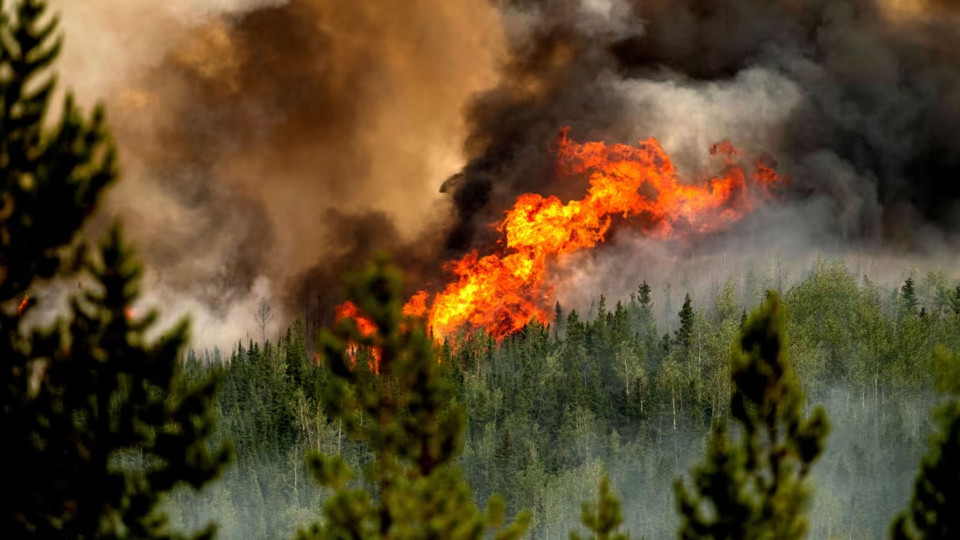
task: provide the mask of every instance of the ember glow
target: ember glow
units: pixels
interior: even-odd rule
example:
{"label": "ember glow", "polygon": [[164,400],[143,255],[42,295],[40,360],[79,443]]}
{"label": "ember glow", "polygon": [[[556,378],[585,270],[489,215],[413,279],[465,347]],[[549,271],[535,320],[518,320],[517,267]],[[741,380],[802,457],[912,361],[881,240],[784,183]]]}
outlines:
{"label": "ember glow", "polygon": [[[335,325],[340,323],[343,319],[351,319],[355,322],[358,331],[361,336],[365,338],[374,336],[377,331],[375,323],[370,319],[361,313],[358,307],[352,301],[346,301],[335,308]],[[375,347],[370,347],[369,349],[373,357],[373,363],[370,367],[375,373],[379,373],[379,367],[381,356],[380,350]],[[347,352],[350,356],[352,361],[355,365],[358,352],[361,346],[355,343],[350,343],[347,348]]]}
{"label": "ember glow", "polygon": [[27,294],[26,294],[21,302],[18,307],[18,316],[22,316],[28,304],[29,299],[29,295]]}
{"label": "ember glow", "polygon": [[590,185],[585,198],[564,203],[556,197],[530,193],[521,195],[497,227],[503,236],[500,251],[482,257],[475,251],[444,265],[456,278],[435,295],[428,308],[426,292],[420,291],[403,307],[406,314],[427,317],[433,335],[440,338],[463,326],[485,329],[498,340],[520,329],[530,321],[548,322],[553,288],[546,278],[550,264],[565,255],[603,242],[615,219],[623,219],[624,225],[642,229],[646,234],[661,237],[673,237],[717,231],[738,220],[754,209],[759,201],[772,196],[774,188],[784,180],[770,167],[759,161],[750,175],[737,163],[738,152],[728,141],[713,146],[710,153],[723,164],[723,173],[696,183],[681,183],[674,165],[657,140],[650,138],[634,146],[596,142],[578,143],[569,139],[565,128],[558,142],[557,158],[560,174],[587,177]]}

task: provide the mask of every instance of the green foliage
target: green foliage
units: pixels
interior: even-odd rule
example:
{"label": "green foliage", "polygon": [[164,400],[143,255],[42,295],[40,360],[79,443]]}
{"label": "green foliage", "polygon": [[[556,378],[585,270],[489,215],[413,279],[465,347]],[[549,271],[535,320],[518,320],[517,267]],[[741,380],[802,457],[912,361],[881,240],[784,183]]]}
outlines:
{"label": "green foliage", "polygon": [[[363,484],[374,488],[348,487],[352,472],[342,457],[314,453],[308,463],[317,481],[334,491],[323,505],[324,520],[300,532],[299,538],[482,538],[487,527],[497,529],[496,538],[519,538],[528,525],[529,515],[522,512],[515,522],[503,528],[503,501],[492,497],[485,516],[476,509],[470,490],[453,460],[459,455],[464,424],[462,410],[453,403],[450,384],[437,361],[432,342],[416,320],[401,318],[401,279],[398,271],[381,259],[363,271],[346,280],[347,297],[373,322],[377,330],[373,335],[362,335],[352,319],[343,319],[335,330],[324,330],[319,338],[330,380],[324,395],[324,404],[334,417],[342,421],[348,435],[366,444],[374,457],[363,470]],[[379,355],[379,375],[375,375],[360,361],[365,351]]]}
{"label": "green foliage", "polygon": [[674,341],[677,347],[685,354],[689,352],[693,338],[694,314],[690,293],[686,294],[684,302],[678,315],[680,322],[680,327],[676,330]]}
{"label": "green foliage", "polygon": [[[592,533],[585,540],[629,540],[629,535],[617,531],[623,521],[619,499],[610,489],[608,476],[604,476],[601,480],[598,489],[598,494],[596,503],[583,502],[582,506],[581,519],[583,526]],[[584,540],[577,532],[571,532],[570,536],[571,540]]]}
{"label": "green foliage", "polygon": [[[66,96],[60,117],[52,129],[45,129],[46,114],[56,80],[47,70],[59,53],[62,42],[56,37],[57,19],[45,17],[45,3],[39,0],[22,0],[14,3],[12,17],[4,3],[0,1],[0,177],[2,196],[0,203],[0,263],[4,271],[0,279],[0,300],[7,302],[15,298],[20,299],[35,280],[48,278],[71,269],[65,248],[76,247],[74,239],[83,222],[91,214],[104,187],[114,180],[116,174],[115,153],[109,141],[102,108],[97,108],[89,120],[84,119],[74,105],[71,95]],[[3,326],[11,330],[12,318]]]}
{"label": "green foliage", "polygon": [[[60,51],[56,19],[46,17],[44,1],[21,0],[8,9],[0,2],[0,235],[0,356],[3,360],[1,401],[4,421],[4,452],[9,464],[3,481],[4,503],[0,512],[0,530],[13,538],[174,538],[158,505],[176,485],[201,486],[218,475],[229,454],[223,447],[210,453],[212,382],[189,387],[179,378],[177,358],[188,334],[185,321],[152,344],[145,337],[156,319],[155,312],[136,318],[128,311],[137,298],[138,268],[115,226],[94,255],[88,255],[78,233],[105,188],[117,175],[114,154],[100,108],[86,121],[67,96],[59,121],[48,130],[44,122],[55,79],[45,73]],[[39,304],[26,296],[31,287],[53,277],[92,283],[70,302],[70,317],[45,328],[25,328],[24,321]]]}
{"label": "green foliage", "polygon": [[[677,347],[663,349],[651,306],[667,302],[654,291],[645,307],[638,291],[607,313],[602,324],[562,309],[572,328],[559,334],[535,324],[499,343],[480,331],[450,335],[441,348],[441,374],[451,387],[451,400],[463,404],[467,415],[463,454],[456,460],[479,502],[498,492],[504,496],[507,516],[522,508],[531,509],[530,537],[563,537],[580,523],[580,500],[593,499],[603,470],[621,487],[624,523],[651,539],[675,536],[678,522],[668,518],[675,503],[669,495],[675,475],[693,461],[702,459],[700,442],[712,427],[731,419],[730,347],[740,334],[742,305],[753,303],[753,293],[736,277],[717,283],[712,302],[695,311],[691,351],[681,363]],[[837,437],[816,467],[823,480],[810,514],[810,537],[882,537],[913,479],[910,467],[924,453],[924,413],[936,371],[946,368],[932,361],[933,343],[959,347],[960,325],[948,307],[898,321],[896,299],[901,283],[886,287],[848,270],[840,261],[821,261],[795,283],[784,284],[789,356],[809,402],[827,404],[837,432],[856,433],[857,437]],[[315,510],[332,492],[311,482],[303,454],[315,450],[338,457],[354,472],[344,486],[375,488],[362,472],[375,457],[366,441],[347,438],[346,425],[321,402],[331,378],[328,364],[320,365],[306,343],[303,323],[296,320],[279,343],[251,344],[222,356],[218,351],[195,351],[202,365],[214,365],[224,380],[216,409],[221,430],[236,441],[238,463],[219,484],[197,497],[177,495],[176,525],[188,531],[215,515],[227,535],[253,539],[291,536],[297,526],[314,520]],[[921,299],[945,284],[938,282],[935,287],[917,287]],[[369,353],[361,349],[357,364],[365,372]],[[754,278],[757,286],[773,286],[774,278]],[[363,412],[358,423],[370,428],[373,418]]]}
{"label": "green foliage", "polygon": [[822,452],[828,428],[825,412],[818,406],[807,419],[802,414],[804,398],[786,355],[784,311],[777,293],[769,292],[766,301],[747,321],[731,357],[732,379],[737,391],[731,402],[731,412],[740,429],[740,443],[733,442],[722,422],[710,437],[706,460],[693,470],[693,492],[678,479],[675,486],[682,521],[680,537],[687,539],[781,539],[802,538],[807,531],[806,509],[809,497],[805,480],[812,464]]}
{"label": "green foliage", "polygon": [[913,277],[908,277],[905,281],[900,291],[902,304],[906,314],[915,314],[918,304],[917,296],[915,290]]}
{"label": "green foliage", "polygon": [[946,540],[960,536],[960,441],[960,355],[950,353],[943,347],[938,347],[934,353],[935,364],[938,368],[938,390],[948,397],[947,401],[936,408],[933,415],[938,431],[931,435],[928,452],[923,458],[908,510],[897,516],[892,527],[892,537],[899,540]]}

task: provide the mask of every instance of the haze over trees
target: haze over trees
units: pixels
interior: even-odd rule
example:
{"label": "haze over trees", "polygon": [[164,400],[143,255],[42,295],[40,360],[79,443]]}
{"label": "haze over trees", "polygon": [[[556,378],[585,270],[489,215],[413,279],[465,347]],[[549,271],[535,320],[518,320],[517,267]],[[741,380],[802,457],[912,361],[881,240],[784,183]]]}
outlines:
{"label": "haze over trees", "polygon": [[[401,273],[381,259],[346,279],[346,296],[376,330],[360,333],[356,319],[343,318],[312,343],[299,317],[275,343],[263,330],[274,314],[264,300],[255,314],[261,337],[227,350],[189,350],[186,321],[152,339],[156,313],[137,310],[139,267],[117,223],[94,244],[84,232],[104,190],[117,179],[117,165],[102,109],[85,116],[67,97],[57,118],[47,118],[54,87],[50,67],[61,48],[56,23],[39,0],[1,4],[0,49],[0,328],[4,456],[0,533],[11,538],[265,538],[594,538],[800,538],[804,537],[948,539],[960,533],[960,344],[960,286],[942,274],[911,275],[891,287],[880,284],[836,261],[819,261],[795,282],[744,276],[715,284],[710,300],[679,299],[668,282],[660,295],[643,279],[630,299],[598,298],[589,314],[557,305],[550,327],[533,322],[499,342],[480,330],[434,341],[418,320],[401,316]],[[49,293],[66,282],[68,307],[58,311]],[[38,318],[41,309],[57,313],[52,323]]]}
{"label": "haze over trees", "polygon": [[[634,296],[611,306],[599,297],[590,316],[558,306],[564,320],[545,328],[535,323],[499,343],[480,332],[455,335],[438,345],[439,370],[452,386],[451,407],[463,407],[466,417],[462,454],[458,461],[479,505],[494,493],[504,496],[507,516],[530,510],[529,538],[566,537],[571,528],[599,535],[591,526],[581,526],[581,500],[597,504],[599,480],[608,475],[610,492],[618,494],[623,523],[607,532],[654,539],[676,535],[682,521],[673,496],[675,480],[693,470],[718,443],[710,434],[726,424],[727,450],[739,445],[744,380],[731,374],[731,350],[758,315],[744,317],[744,309],[757,307],[751,290],[732,280],[717,285],[708,305],[673,301],[679,307],[666,340],[654,314],[663,300],[642,282]],[[873,538],[888,536],[892,519],[907,507],[916,472],[934,425],[927,422],[928,409],[939,401],[933,390],[950,363],[931,354],[938,343],[956,351],[960,319],[951,306],[955,287],[936,273],[914,280],[920,310],[904,314],[899,287],[884,288],[846,268],[842,261],[820,261],[799,281],[785,284],[774,321],[782,333],[780,355],[790,360],[770,407],[792,419],[776,429],[781,438],[804,425],[822,403],[832,426],[819,461],[810,465],[810,435],[780,442],[792,469],[805,471],[787,483],[790,500],[808,499],[808,537]],[[224,530],[243,530],[256,537],[288,536],[315,519],[316,510],[329,493],[312,485],[301,457],[312,449],[338,456],[357,471],[373,459],[368,446],[350,438],[342,421],[322,402],[330,381],[329,366],[308,353],[302,321],[296,320],[278,343],[246,343],[229,350],[191,351],[186,361],[198,375],[209,368],[221,373],[224,383],[217,409],[222,430],[237,441],[239,474],[231,474],[201,499],[179,495],[175,505],[177,522],[193,528],[209,515],[227,516]],[[689,343],[679,340],[680,312],[692,313]],[[357,356],[358,371],[369,374],[369,356]],[[762,443],[768,427],[755,434]]]}

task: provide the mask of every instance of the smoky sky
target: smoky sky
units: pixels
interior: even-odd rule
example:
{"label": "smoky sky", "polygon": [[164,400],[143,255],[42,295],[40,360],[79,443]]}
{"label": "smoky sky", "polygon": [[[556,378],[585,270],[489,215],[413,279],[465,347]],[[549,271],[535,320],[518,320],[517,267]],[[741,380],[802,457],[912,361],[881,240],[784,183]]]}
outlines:
{"label": "smoky sky", "polygon": [[123,181],[109,193],[105,216],[119,215],[139,245],[148,269],[146,288],[166,304],[185,296],[195,312],[197,299],[209,313],[242,328],[251,294],[265,294],[290,317],[302,309],[303,295],[337,288],[341,272],[380,248],[437,261],[435,236],[449,220],[450,210],[439,192],[440,183],[462,166],[463,103],[472,94],[495,83],[497,57],[503,52],[497,9],[481,0],[456,3],[428,0],[380,4],[335,0],[175,0],[171,2],[92,0],[88,2],[53,1],[61,13],[67,46],[60,66],[63,81],[88,105],[104,100],[123,162]]}
{"label": "smoky sky", "polygon": [[[960,140],[953,135],[960,119],[960,30],[956,2],[916,3],[861,0],[796,2],[787,0],[569,1],[517,0],[502,7],[528,22],[513,33],[502,85],[475,98],[468,112],[470,131],[466,139],[470,160],[462,174],[449,183],[459,218],[447,241],[453,246],[467,246],[484,234],[482,226],[511,202],[517,191],[552,191],[549,148],[559,126],[571,124],[574,137],[631,143],[634,127],[659,113],[654,107],[631,109],[625,85],[659,82],[702,93],[760,71],[779,80],[798,93],[790,113],[776,120],[777,140],[750,141],[749,117],[762,112],[743,109],[742,122],[723,137],[746,139],[749,151],[770,153],[793,178],[792,199],[823,198],[831,211],[820,216],[836,235],[869,243],[894,243],[909,249],[919,227],[931,225],[948,232],[957,229],[960,188]],[[658,136],[677,127],[660,124],[649,135]],[[705,102],[703,107],[724,107],[719,103]]]}

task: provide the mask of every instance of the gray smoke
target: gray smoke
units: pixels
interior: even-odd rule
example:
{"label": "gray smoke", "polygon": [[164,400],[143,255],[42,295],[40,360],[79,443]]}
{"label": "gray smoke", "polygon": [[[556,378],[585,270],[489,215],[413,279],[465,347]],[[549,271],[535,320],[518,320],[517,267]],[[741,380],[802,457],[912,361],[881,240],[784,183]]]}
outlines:
{"label": "gray smoke", "polygon": [[555,192],[549,148],[561,126],[572,125],[572,137],[630,143],[648,136],[657,136],[689,177],[701,174],[708,144],[728,138],[748,155],[771,155],[794,180],[789,199],[798,207],[817,210],[805,222],[840,239],[874,246],[893,243],[902,249],[928,248],[927,234],[951,237],[958,225],[960,142],[951,134],[960,119],[960,21],[956,3],[900,3],[865,0],[794,2],[785,0],[669,1],[650,0],[516,1],[501,6],[515,23],[509,32],[511,57],[498,87],[477,97],[469,110],[468,165],[449,185],[460,218],[448,240],[455,247],[483,241],[482,227],[512,202],[512,197],[523,191]]}
{"label": "gray smoke", "polygon": [[[147,290],[151,299],[175,314],[191,308],[208,343],[242,337],[257,297],[266,296],[289,317],[301,312],[324,314],[341,272],[380,248],[394,252],[411,274],[412,286],[441,287],[440,263],[473,248],[489,248],[498,238],[492,226],[520,193],[532,191],[568,199],[582,197],[586,181],[557,177],[552,149],[562,126],[570,126],[572,139],[630,143],[657,136],[687,179],[711,172],[706,152],[711,144],[729,138],[749,159],[763,157],[794,179],[785,200],[750,217],[728,231],[679,246],[655,246],[664,261],[742,251],[767,261],[777,252],[805,261],[819,253],[887,251],[935,254],[957,247],[960,144],[952,130],[960,121],[960,16],[956,2],[913,0],[723,0],[519,0],[450,2],[419,0],[398,7],[333,0],[183,0],[164,2],[59,1],[67,38],[62,78],[87,103],[104,98],[122,155],[125,179],[109,196],[109,212],[122,214],[148,265]],[[583,264],[618,270],[604,283],[617,292],[635,287],[638,275],[624,275],[625,262],[639,265],[636,233],[621,229]],[[586,282],[575,280],[558,287],[560,293]]]}

